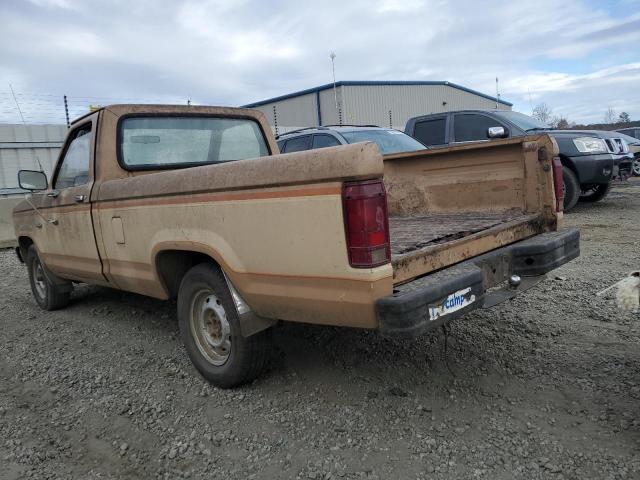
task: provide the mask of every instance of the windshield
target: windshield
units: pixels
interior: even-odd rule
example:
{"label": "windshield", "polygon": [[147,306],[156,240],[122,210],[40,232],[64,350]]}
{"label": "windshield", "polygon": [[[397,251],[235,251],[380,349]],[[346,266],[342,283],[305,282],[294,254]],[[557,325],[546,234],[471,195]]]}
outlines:
{"label": "windshield", "polygon": [[345,132],[340,130],[340,133],[348,143],[355,143],[367,141],[372,141],[376,143],[379,149],[382,154],[387,154],[411,151],[423,150],[427,148],[420,142],[397,130],[385,129],[376,129],[374,130],[360,130]]}
{"label": "windshield", "polygon": [[530,116],[514,111],[497,111],[492,112],[497,116],[509,121],[524,131],[535,130],[547,130],[551,128],[550,126]]}

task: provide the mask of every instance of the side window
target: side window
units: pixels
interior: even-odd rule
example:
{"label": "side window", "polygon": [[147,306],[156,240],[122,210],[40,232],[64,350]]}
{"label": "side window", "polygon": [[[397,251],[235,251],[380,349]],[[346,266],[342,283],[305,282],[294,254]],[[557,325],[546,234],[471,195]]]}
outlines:
{"label": "side window", "polygon": [[330,147],[337,146],[341,145],[337,139],[331,135],[323,134],[315,134],[313,137],[313,144],[312,148],[315,149]]}
{"label": "side window", "polygon": [[487,116],[475,114],[457,114],[454,118],[454,142],[464,142],[486,140],[489,138],[487,132],[490,127],[503,126],[501,123]]}
{"label": "side window", "polygon": [[91,139],[91,131],[90,127],[83,127],[76,132],[74,137],[67,149],[61,165],[58,171],[54,186],[55,189],[61,189],[86,184],[89,180],[90,153]]}
{"label": "side window", "polygon": [[417,122],[415,125],[413,138],[415,138],[427,146],[442,145],[446,143],[446,117],[439,118]]}
{"label": "side window", "polygon": [[311,149],[311,135],[305,135],[303,136],[297,137],[289,139],[286,142],[284,153],[288,153],[307,150]]}

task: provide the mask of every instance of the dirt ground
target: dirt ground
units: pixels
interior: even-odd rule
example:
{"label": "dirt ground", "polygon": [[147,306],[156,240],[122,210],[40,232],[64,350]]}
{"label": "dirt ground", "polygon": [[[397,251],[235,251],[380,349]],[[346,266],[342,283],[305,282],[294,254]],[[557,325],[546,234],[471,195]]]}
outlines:
{"label": "dirt ground", "polygon": [[618,313],[611,297],[595,297],[595,293],[640,266],[640,182],[617,186],[605,202],[580,205],[565,217],[565,224],[582,229],[582,255],[527,293],[493,309],[473,313],[453,323],[445,362],[443,335],[438,333],[411,341],[387,341],[373,332],[290,324],[274,329],[275,350],[269,371],[251,385],[231,391],[218,390],[204,382],[191,365],[179,341],[174,305],[102,288],[77,287],[72,304],[65,310],[50,313],[39,310],[30,294],[26,270],[9,249],[0,253],[0,478],[118,479],[175,478],[277,479],[282,478],[339,479],[640,479],[640,316]]}

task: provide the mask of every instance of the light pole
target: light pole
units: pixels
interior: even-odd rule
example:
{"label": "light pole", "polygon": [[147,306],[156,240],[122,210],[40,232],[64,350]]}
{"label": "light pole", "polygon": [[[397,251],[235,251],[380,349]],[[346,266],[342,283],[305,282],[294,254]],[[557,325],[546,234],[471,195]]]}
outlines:
{"label": "light pole", "polygon": [[335,72],[335,61],[336,55],[334,52],[330,52],[330,57],[332,65],[332,72],[333,82],[334,98],[336,111],[338,111],[337,91],[336,87]]}

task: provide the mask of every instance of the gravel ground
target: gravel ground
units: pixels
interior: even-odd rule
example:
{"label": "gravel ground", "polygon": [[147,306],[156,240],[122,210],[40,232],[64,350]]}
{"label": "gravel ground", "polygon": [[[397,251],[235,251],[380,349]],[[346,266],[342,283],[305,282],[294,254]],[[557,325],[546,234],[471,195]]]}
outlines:
{"label": "gravel ground", "polygon": [[180,343],[174,305],[102,288],[79,287],[69,308],[51,313],[38,310],[29,290],[26,270],[9,250],[0,252],[0,478],[51,478],[223,478],[406,479],[623,479],[640,478],[640,317],[617,312],[611,297],[597,299],[593,294],[640,266],[640,182],[617,186],[608,199],[595,205],[581,205],[565,217],[565,224],[582,228],[582,256],[559,270],[529,292],[496,308],[471,314],[453,324],[445,362],[443,337],[440,333],[410,341],[388,341],[371,332],[292,324],[274,329],[275,355],[267,374],[249,386],[231,391],[215,389],[201,379],[190,363]]}

